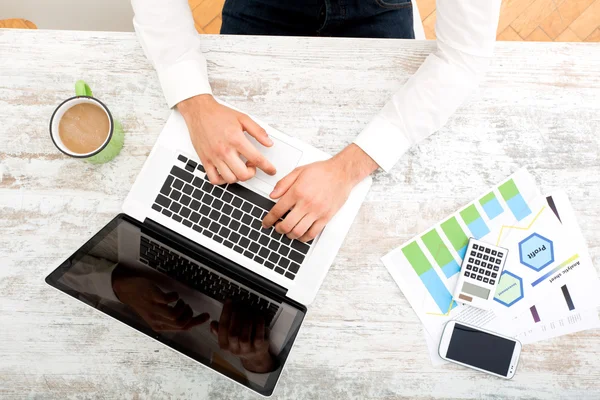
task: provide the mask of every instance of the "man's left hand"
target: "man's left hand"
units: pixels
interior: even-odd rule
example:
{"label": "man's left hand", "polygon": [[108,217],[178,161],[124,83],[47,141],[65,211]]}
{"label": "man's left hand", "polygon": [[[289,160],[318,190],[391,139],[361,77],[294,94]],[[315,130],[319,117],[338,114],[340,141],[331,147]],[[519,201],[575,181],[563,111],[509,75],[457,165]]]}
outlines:
{"label": "man's left hand", "polygon": [[[282,234],[286,234],[290,239],[297,239],[301,241],[310,241],[318,235],[346,201],[353,187],[379,167],[366,153],[355,144],[351,144],[338,154],[329,160],[317,162],[296,168],[289,174],[278,182],[270,196],[279,200],[266,216],[263,221],[263,227],[268,228],[275,224],[276,231]],[[287,215],[281,222],[277,221],[289,211]]]}

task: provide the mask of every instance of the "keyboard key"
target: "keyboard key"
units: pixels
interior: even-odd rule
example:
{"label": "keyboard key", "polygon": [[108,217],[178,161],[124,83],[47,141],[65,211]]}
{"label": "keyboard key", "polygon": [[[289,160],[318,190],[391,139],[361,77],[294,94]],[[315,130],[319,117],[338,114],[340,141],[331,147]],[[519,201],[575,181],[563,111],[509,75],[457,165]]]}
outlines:
{"label": "keyboard key", "polygon": [[265,260],[259,256],[258,255],[254,257],[254,260],[260,264],[263,264]]}
{"label": "keyboard key", "polygon": [[179,178],[188,183],[192,182],[194,176],[190,173],[174,165],[171,171],[171,174]]}
{"label": "keyboard key", "polygon": [[172,215],[172,212],[166,209],[164,209],[163,208],[162,213],[165,215],[169,217]]}
{"label": "keyboard key", "polygon": [[190,220],[195,223],[198,223],[201,217],[197,212],[192,212],[191,217],[190,215]]}
{"label": "keyboard key", "polygon": [[175,214],[173,214],[172,216],[172,220],[173,219],[178,222],[181,222],[182,220],[182,219],[179,215]]}
{"label": "keyboard key", "polygon": [[197,200],[201,200],[204,195],[204,194],[201,190],[197,189],[196,188],[192,194],[192,197]]}
{"label": "keyboard key", "polygon": [[188,196],[184,194],[181,198],[180,201],[183,205],[188,206],[190,204],[191,198]]}
{"label": "keyboard key", "polygon": [[192,185],[200,189],[205,181],[203,179],[196,177],[193,180]]}
{"label": "keyboard key", "polygon": [[289,271],[293,273],[297,273],[300,267],[300,265],[292,262],[288,268]]}
{"label": "keyboard key", "polygon": [[168,198],[164,196],[159,194],[156,199],[155,202],[164,207],[168,207],[170,206],[171,200]]}
{"label": "keyboard key", "polygon": [[273,239],[278,240],[280,240],[282,235],[279,233],[274,229],[272,229],[270,235]]}
{"label": "keyboard key", "polygon": [[207,228],[209,227],[211,222],[210,219],[206,218],[207,217],[202,217],[200,221],[200,225],[205,228]]}
{"label": "keyboard key", "polygon": [[181,190],[183,186],[184,182],[179,179],[175,179],[175,181],[173,183],[173,187],[179,190]]}
{"label": "keyboard key", "polygon": [[156,211],[160,212],[162,209],[162,207],[158,206],[160,205],[154,204],[152,205],[152,209],[154,209]]}
{"label": "keyboard key", "polygon": [[212,191],[211,193],[217,198],[220,198],[224,191],[223,190],[223,189],[218,186],[215,186]]}
{"label": "keyboard key", "polygon": [[228,204],[224,204],[221,211],[227,215],[231,215],[233,211],[233,207],[232,206]]}
{"label": "keyboard key", "polygon": [[304,255],[294,250],[292,250],[289,255],[288,257],[292,260],[300,264],[302,263],[304,259]]}
{"label": "keyboard key", "polygon": [[267,246],[269,243],[270,239],[265,235],[260,235],[260,239],[259,237],[258,242],[264,246]]}
{"label": "keyboard key", "polygon": [[257,219],[253,219],[251,226],[253,228],[257,230],[257,231],[261,231],[262,229],[262,225],[261,221]]}
{"label": "keyboard key", "polygon": [[221,213],[215,210],[212,210],[209,216],[214,221],[218,221],[221,215]]}
{"label": "keyboard key", "polygon": [[177,191],[178,190],[173,190],[170,195],[170,198],[176,201],[180,201],[179,200],[181,196],[181,192]]}
{"label": "keyboard key", "polygon": [[195,225],[195,223],[192,228],[193,229],[198,232],[200,233],[204,230],[198,225]]}
{"label": "keyboard key", "polygon": [[287,237],[288,236],[282,235],[281,242],[289,246],[290,245],[292,240]]}
{"label": "keyboard key", "polygon": [[503,257],[503,253],[499,251],[498,250],[497,256],[499,257]]}
{"label": "keyboard key", "polygon": [[227,240],[226,240],[222,243],[229,248],[233,248],[234,244],[231,242]]}
{"label": "keyboard key", "polygon": [[219,217],[219,222],[223,225],[227,226],[231,220],[231,218],[226,215],[221,215],[220,219]]}
{"label": "keyboard key", "polygon": [[208,206],[204,205],[202,205],[202,206],[199,211],[200,211],[201,214],[207,216],[209,215],[211,210]]}
{"label": "keyboard key", "polygon": [[228,238],[231,232],[228,228],[222,226],[219,232],[219,236],[220,235],[225,238]]}
{"label": "keyboard key", "polygon": [[182,206],[180,204],[173,202],[170,207],[170,210],[176,213],[180,210]]}
{"label": "keyboard key", "polygon": [[251,242],[250,240],[244,237],[241,237],[240,241],[239,239],[239,245],[243,247],[244,248],[248,248],[250,246]]}
{"label": "keyboard key", "polygon": [[225,192],[221,195],[221,199],[226,203],[231,203],[231,200],[232,202],[234,196],[230,193],[229,192]]}
{"label": "keyboard key", "polygon": [[186,163],[188,159],[184,156],[182,155],[178,155],[178,160],[183,162]]}
{"label": "keyboard key", "polygon": [[229,238],[232,242],[237,243],[241,237],[240,235],[235,232],[232,232],[229,237]]}
{"label": "keyboard key", "polygon": [[243,202],[243,200],[238,197],[234,197],[232,201],[231,202],[232,205],[238,208],[240,208],[242,206]]}
{"label": "keyboard key", "polygon": [[253,259],[254,255],[254,254],[249,251],[246,251],[242,254],[245,256],[250,259]]}
{"label": "keyboard key", "polygon": [[485,254],[483,258],[485,261],[489,260],[489,257],[486,255]]}
{"label": "keyboard key", "polygon": [[202,202],[208,205],[212,205],[211,204],[214,199],[214,197],[208,194],[204,194],[204,196],[202,198]]}
{"label": "keyboard key", "polygon": [[171,188],[171,183],[172,183],[174,178],[172,176],[168,176],[167,180],[165,182],[162,187],[160,191],[160,193],[166,196],[167,196],[170,194]]}
{"label": "keyboard key", "polygon": [[277,251],[280,245],[276,240],[272,239],[268,245],[269,248],[273,251]]}
{"label": "keyboard key", "polygon": [[188,195],[191,195],[194,190],[194,187],[189,184],[185,184],[183,190],[184,193]]}
{"label": "keyboard key", "polygon": [[262,210],[260,208],[256,207],[254,207],[251,212],[252,215],[257,218],[260,219],[262,215]]}
{"label": "keyboard key", "polygon": [[233,184],[228,186],[226,190],[268,211],[272,208],[275,203],[267,198],[264,197],[238,184]]}
{"label": "keyboard key", "polygon": [[260,247],[256,242],[251,242],[249,248],[250,251],[256,254],[259,251]]}
{"label": "keyboard key", "polygon": [[244,211],[248,213],[251,212],[253,207],[252,204],[248,203],[249,202],[244,202],[241,208]]}
{"label": "keyboard key", "polygon": [[487,263],[483,262],[481,262],[481,267],[484,267],[484,269],[487,265]]}
{"label": "keyboard key", "polygon": [[212,239],[217,242],[219,243],[223,243],[224,239],[222,237],[215,235],[214,235]]}
{"label": "keyboard key", "polygon": [[475,265],[480,265],[481,263],[482,262],[478,259],[475,259]]}
{"label": "keyboard key", "polygon": [[489,260],[490,263],[494,263],[495,262],[495,258],[494,257],[490,257]]}
{"label": "keyboard key", "polygon": [[310,248],[308,245],[298,240],[293,240],[292,243],[291,247],[303,254],[307,254]]}
{"label": "keyboard key", "polygon": [[211,205],[214,208],[218,210],[221,210],[222,205],[223,207],[223,202],[221,200],[217,199],[215,199]]}
{"label": "keyboard key", "polygon": [[234,245],[233,249],[235,249],[233,250],[239,253],[242,254],[244,249],[241,247],[237,245]]}
{"label": "keyboard key", "polygon": [[189,208],[185,207],[183,207],[180,212],[180,215],[185,218],[188,218],[190,216],[191,212],[191,210]]}
{"label": "keyboard key", "polygon": [[220,228],[220,227],[217,222],[212,222],[209,228],[213,233],[218,233]]}
{"label": "keyboard key", "polygon": [[260,234],[255,230],[251,230],[250,234],[248,236],[252,239],[256,241],[258,241]]}
{"label": "keyboard key", "polygon": [[193,170],[196,168],[197,164],[196,162],[190,159],[187,164],[188,165],[192,167],[192,171]]}
{"label": "keyboard key", "polygon": [[290,273],[291,272],[286,272],[285,275],[285,277],[291,280],[293,280],[295,277],[295,275]]}
{"label": "keyboard key", "polygon": [[277,263],[279,260],[280,256],[274,252],[272,252],[269,257],[268,260],[274,263]]}
{"label": "keyboard key", "polygon": [[207,230],[203,230],[202,233],[204,235],[210,238],[214,237],[213,236],[213,233]]}
{"label": "keyboard key", "polygon": [[264,265],[268,268],[271,269],[272,269],[276,266],[274,264],[268,261],[266,261]]}
{"label": "keyboard key", "polygon": [[250,226],[252,223],[254,219],[249,215],[248,214],[244,214],[242,218],[242,222],[247,225]]}
{"label": "keyboard key", "polygon": [[193,224],[188,220],[184,219],[182,222],[185,226],[190,227],[192,227]]}
{"label": "keyboard key", "polygon": [[275,271],[278,273],[283,275],[285,271],[285,270],[279,267],[277,267],[276,266]]}
{"label": "keyboard key", "polygon": [[278,264],[283,268],[287,268],[290,264],[290,261],[287,259],[283,257],[282,256],[279,260]]}
{"label": "keyboard key", "polygon": [[243,236],[248,236],[250,232],[250,228],[245,225],[241,225],[238,230],[239,233]]}
{"label": "keyboard key", "polygon": [[[240,222],[237,221],[232,219],[230,223],[229,222],[229,226],[233,231],[237,231],[239,230],[241,226]],[[248,229],[247,226],[246,228]]]}
{"label": "keyboard key", "polygon": [[232,218],[236,220],[240,221],[243,215],[243,214],[240,210],[236,209],[234,209],[231,214]]}
{"label": "keyboard key", "polygon": [[270,252],[267,248],[263,247],[262,247],[258,253],[261,257],[266,258],[269,256]]}
{"label": "keyboard key", "polygon": [[207,180],[206,179],[203,183],[202,188],[203,191],[207,193],[211,193],[212,190],[214,186]]}
{"label": "keyboard key", "polygon": [[201,164],[198,164],[197,169],[203,173],[207,173],[206,172],[204,168]]}
{"label": "keyboard key", "polygon": [[285,257],[288,256],[289,252],[290,252],[290,248],[282,244],[279,248],[278,251],[278,253]]}

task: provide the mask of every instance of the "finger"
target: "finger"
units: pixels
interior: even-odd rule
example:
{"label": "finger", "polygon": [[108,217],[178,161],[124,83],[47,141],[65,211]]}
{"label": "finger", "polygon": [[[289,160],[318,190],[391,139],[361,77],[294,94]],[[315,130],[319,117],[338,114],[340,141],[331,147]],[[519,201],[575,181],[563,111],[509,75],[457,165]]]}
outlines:
{"label": "finger", "polygon": [[177,300],[179,297],[177,293],[178,292],[173,292],[165,293],[157,287],[155,291],[153,291],[152,300],[160,304],[168,304],[172,302]]}
{"label": "finger", "polygon": [[248,169],[252,174],[254,176],[256,173],[256,166],[255,166],[251,163],[248,161],[247,160],[246,165]]}
{"label": "finger", "polygon": [[227,349],[229,344],[228,339],[228,333],[230,325],[231,316],[232,308],[232,303],[228,300],[224,305],[220,318],[219,323],[218,337],[219,345],[221,349]]}
{"label": "finger", "polygon": [[295,199],[290,195],[282,198],[277,202],[267,214],[264,218],[262,224],[263,228],[269,228],[291,209],[295,204]]}
{"label": "finger", "polygon": [[277,171],[274,165],[252,145],[253,144],[244,137],[244,138],[238,146],[237,150],[246,158],[251,165],[259,168],[269,175],[275,175]]}
{"label": "finger", "polygon": [[307,214],[304,208],[300,207],[301,206],[296,205],[282,221],[277,223],[275,226],[276,231],[281,234],[287,234],[291,232],[294,228],[301,220]]}
{"label": "finger", "polygon": [[270,195],[271,198],[276,199],[284,195],[289,189],[292,185],[297,179],[301,171],[300,169],[295,169],[287,175],[285,177],[278,181]]}
{"label": "finger", "polygon": [[232,311],[231,321],[228,338],[229,342],[229,349],[231,353],[235,355],[239,354],[240,350],[239,338],[240,322],[240,317],[238,313]]}
{"label": "finger", "polygon": [[315,221],[308,231],[297,240],[299,240],[303,242],[307,242],[315,238],[324,228],[327,222],[325,219],[320,219],[316,221]]}
{"label": "finger", "polygon": [[183,318],[185,312],[187,307],[186,303],[181,299],[180,298],[172,309],[172,312],[173,316],[177,319]]}
{"label": "finger", "polygon": [[218,337],[218,335],[219,325],[217,321],[212,321],[210,324],[210,330],[212,334],[216,337]]}
{"label": "finger", "polygon": [[225,161],[230,169],[235,175],[237,180],[241,181],[245,181],[251,179],[254,175],[256,169],[249,169],[240,157],[237,152],[233,151],[232,154],[227,157]]}
{"label": "finger", "polygon": [[240,334],[239,338],[239,342],[241,354],[247,354],[252,350],[251,341],[250,339],[253,326],[252,320],[246,319],[243,323]]}
{"label": "finger", "polygon": [[215,166],[211,163],[210,163],[203,164],[204,167],[209,180],[211,184],[216,185],[220,185],[225,183],[225,179],[219,174]]}
{"label": "finger", "polygon": [[216,165],[218,172],[223,178],[227,183],[233,183],[237,182],[237,179],[235,175],[230,169],[226,162],[222,160],[216,161]]}
{"label": "finger", "polygon": [[246,132],[256,139],[261,145],[268,147],[272,147],[273,143],[272,139],[268,135],[265,130],[248,116],[244,114],[240,114],[239,120]]}
{"label": "finger", "polygon": [[306,214],[293,228],[287,235],[289,239],[293,240],[298,238],[305,234],[313,224],[316,220],[316,216],[310,214]]}
{"label": "finger", "polygon": [[260,347],[263,343],[265,340],[265,321],[263,317],[259,317],[257,321],[254,342],[255,347]]}
{"label": "finger", "polygon": [[187,330],[191,329],[196,326],[202,325],[210,319],[210,315],[207,313],[203,313],[194,317],[185,325],[185,329]]}
{"label": "finger", "polygon": [[177,320],[177,316],[174,311],[174,308],[169,306],[165,304],[154,304],[151,311],[152,315],[157,319],[163,320],[167,322],[173,322]]}

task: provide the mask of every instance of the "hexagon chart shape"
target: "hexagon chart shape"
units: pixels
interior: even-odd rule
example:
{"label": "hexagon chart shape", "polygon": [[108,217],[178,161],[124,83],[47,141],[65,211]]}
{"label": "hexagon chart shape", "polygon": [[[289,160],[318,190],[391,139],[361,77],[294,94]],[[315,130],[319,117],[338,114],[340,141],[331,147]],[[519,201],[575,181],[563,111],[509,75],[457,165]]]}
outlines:
{"label": "hexagon chart shape", "polygon": [[554,262],[554,255],[553,242],[537,233],[533,233],[519,243],[519,249],[520,263],[536,271],[540,271],[547,266]]}
{"label": "hexagon chart shape", "polygon": [[520,300],[524,297],[522,278],[508,271],[504,271],[501,276],[496,291],[494,298],[495,301],[507,307],[511,306]]}

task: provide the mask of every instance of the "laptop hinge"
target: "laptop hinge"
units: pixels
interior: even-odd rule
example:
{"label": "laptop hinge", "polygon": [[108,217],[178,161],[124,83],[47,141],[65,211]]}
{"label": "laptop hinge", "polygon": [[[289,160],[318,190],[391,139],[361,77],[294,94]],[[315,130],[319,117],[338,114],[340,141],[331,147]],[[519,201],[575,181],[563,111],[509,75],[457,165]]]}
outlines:
{"label": "laptop hinge", "polygon": [[240,280],[249,282],[251,286],[257,286],[263,291],[265,291],[275,297],[286,298],[287,289],[224,257],[207,248],[156,222],[149,218],[144,219],[144,225],[150,229],[156,232],[173,242],[179,244],[184,248],[192,251],[208,259],[222,269],[233,275]]}

